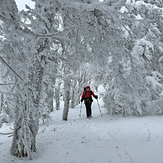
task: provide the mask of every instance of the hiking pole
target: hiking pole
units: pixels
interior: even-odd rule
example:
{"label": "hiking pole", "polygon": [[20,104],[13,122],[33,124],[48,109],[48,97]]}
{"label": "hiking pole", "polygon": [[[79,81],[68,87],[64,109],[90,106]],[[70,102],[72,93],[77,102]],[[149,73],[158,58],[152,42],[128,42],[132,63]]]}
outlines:
{"label": "hiking pole", "polygon": [[100,112],[102,118],[102,114],[101,109],[99,103],[97,98],[97,101]]}
{"label": "hiking pole", "polygon": [[82,107],[82,103],[81,101],[80,112],[79,116],[81,117],[81,113]]}

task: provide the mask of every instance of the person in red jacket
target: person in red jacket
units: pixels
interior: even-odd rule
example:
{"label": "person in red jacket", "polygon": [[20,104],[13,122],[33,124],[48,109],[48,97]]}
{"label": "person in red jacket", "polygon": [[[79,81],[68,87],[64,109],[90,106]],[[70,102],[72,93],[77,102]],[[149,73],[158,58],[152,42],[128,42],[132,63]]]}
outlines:
{"label": "person in red jacket", "polygon": [[98,96],[93,93],[94,92],[90,90],[90,86],[87,86],[85,91],[84,91],[82,95],[81,101],[82,103],[84,99],[85,100],[85,104],[86,108],[87,118],[91,118],[92,117],[91,113],[92,115],[91,106],[93,101],[92,96],[96,99],[98,99]]}

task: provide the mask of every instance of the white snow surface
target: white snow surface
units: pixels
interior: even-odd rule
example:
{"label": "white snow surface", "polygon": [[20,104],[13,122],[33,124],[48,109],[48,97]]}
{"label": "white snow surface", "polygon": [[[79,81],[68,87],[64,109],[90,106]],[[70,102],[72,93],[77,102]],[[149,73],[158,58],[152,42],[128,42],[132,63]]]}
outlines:
{"label": "white snow surface", "polygon": [[[102,107],[103,103],[100,99],[100,103],[101,109],[104,115],[101,118],[100,116],[97,103],[95,100],[92,106],[93,112],[93,118],[89,120],[85,116],[85,108],[83,105],[82,111],[82,115],[80,118],[79,115],[80,105],[74,109],[70,109],[69,114],[69,121],[61,121],[62,114],[62,110],[56,111],[52,114],[52,121],[46,123],[46,125],[40,124],[40,128],[37,137],[37,152],[33,154],[33,159],[29,161],[27,158],[17,158],[11,155],[9,150],[12,142],[12,137],[8,137],[8,135],[0,135],[0,163],[24,163],[28,162],[33,163],[163,163],[163,116],[132,117],[112,116],[108,114],[106,109]],[[13,124],[4,124],[2,128],[0,128],[0,132],[12,132],[11,128]]]}

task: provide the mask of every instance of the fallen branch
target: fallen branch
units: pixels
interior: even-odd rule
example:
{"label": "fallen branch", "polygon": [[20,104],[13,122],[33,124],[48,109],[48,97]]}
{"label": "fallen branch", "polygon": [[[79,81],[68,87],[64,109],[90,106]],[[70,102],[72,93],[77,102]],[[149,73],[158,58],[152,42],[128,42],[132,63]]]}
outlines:
{"label": "fallen branch", "polygon": [[42,132],[43,134],[44,132],[45,131],[47,127],[43,129]]}
{"label": "fallen branch", "polygon": [[12,137],[14,135],[10,135],[7,137]]}
{"label": "fallen branch", "polygon": [[0,135],[10,135],[14,133],[1,133],[0,131]]}
{"label": "fallen branch", "polygon": [[45,132],[43,131],[45,131],[47,127],[45,127],[45,128],[41,130],[38,134],[43,133]]}

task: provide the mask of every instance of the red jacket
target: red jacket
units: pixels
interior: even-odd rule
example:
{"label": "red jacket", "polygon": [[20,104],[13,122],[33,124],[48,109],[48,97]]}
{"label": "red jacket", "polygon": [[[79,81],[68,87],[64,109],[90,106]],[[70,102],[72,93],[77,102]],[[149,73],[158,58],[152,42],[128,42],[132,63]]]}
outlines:
{"label": "red jacket", "polygon": [[85,90],[82,95],[82,98],[88,98],[93,96],[94,97],[95,97],[95,93],[94,95],[93,91],[86,91],[86,96],[85,94]]}

